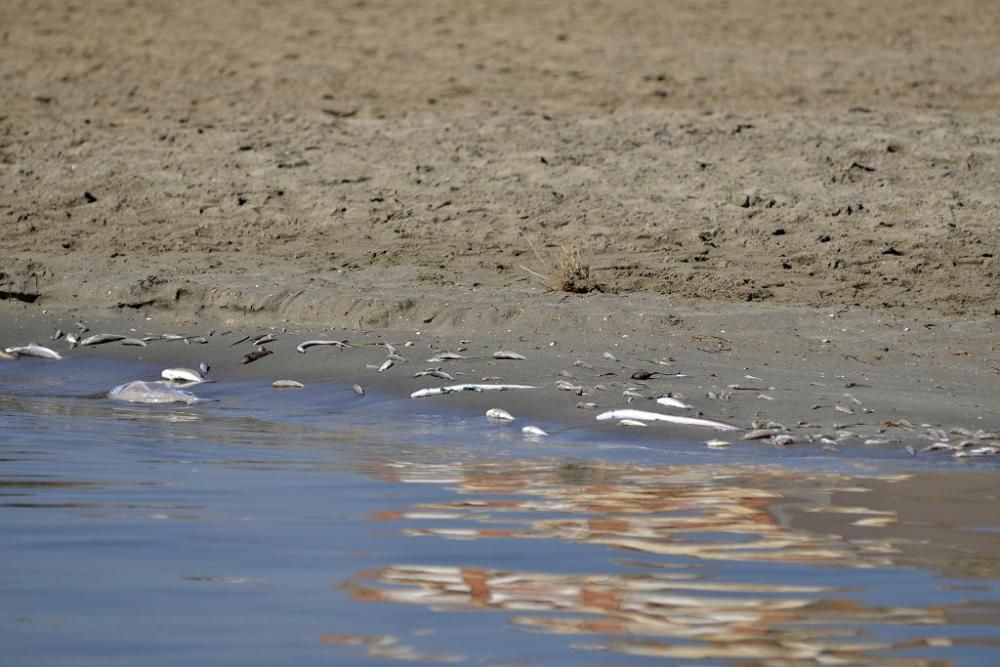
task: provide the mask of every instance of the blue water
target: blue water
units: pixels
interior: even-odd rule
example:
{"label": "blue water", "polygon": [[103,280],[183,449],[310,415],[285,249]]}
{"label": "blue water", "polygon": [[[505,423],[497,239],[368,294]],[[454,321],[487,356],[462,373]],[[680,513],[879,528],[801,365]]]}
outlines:
{"label": "blue water", "polygon": [[518,426],[489,424],[481,415],[448,411],[447,401],[421,402],[369,393],[359,398],[346,386],[314,382],[302,390],[275,391],[267,382],[221,382],[197,387],[196,394],[216,401],[173,407],[120,405],[100,396],[120,381],[157,376],[158,367],[79,358],[55,364],[28,360],[0,364],[0,665],[342,665],[456,662],[495,665],[717,664],[1000,665],[1000,510],[1000,474],[987,463],[958,464],[946,458],[852,460],[842,456],[754,448],[708,451],[694,443],[659,444],[542,424],[553,436],[542,443],[524,439]]}

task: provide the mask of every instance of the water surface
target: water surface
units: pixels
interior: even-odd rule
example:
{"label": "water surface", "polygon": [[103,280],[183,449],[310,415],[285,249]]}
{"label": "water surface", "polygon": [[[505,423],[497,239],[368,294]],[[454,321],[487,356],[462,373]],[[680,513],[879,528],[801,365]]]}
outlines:
{"label": "water surface", "polygon": [[275,391],[267,382],[217,382],[194,390],[213,402],[167,407],[121,405],[101,397],[110,387],[130,379],[155,378],[159,368],[94,360],[24,361],[0,364],[0,521],[4,566],[0,573],[0,663],[15,665],[397,664],[410,661],[519,665],[588,664],[996,665],[1000,660],[1000,479],[994,463],[929,456],[851,455],[746,445],[712,452],[695,443],[625,439],[624,434],[570,430],[542,423],[553,435],[543,442],[524,438],[518,425],[491,425],[482,416],[449,410],[447,400],[421,401],[352,392],[349,387],[314,382],[302,390]]}

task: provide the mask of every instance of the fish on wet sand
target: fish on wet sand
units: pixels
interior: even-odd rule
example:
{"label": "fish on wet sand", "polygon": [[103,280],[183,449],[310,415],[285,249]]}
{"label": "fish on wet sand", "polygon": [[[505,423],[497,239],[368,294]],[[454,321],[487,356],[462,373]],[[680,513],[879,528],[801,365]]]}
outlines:
{"label": "fish on wet sand", "polygon": [[272,352],[274,351],[263,348],[258,349],[244,355],[241,360],[242,365],[248,364],[274,353]]}
{"label": "fish on wet sand", "polygon": [[18,346],[5,348],[5,353],[9,354],[15,357],[29,357],[52,360],[59,360],[64,359],[60,354],[49,348],[34,343],[30,343],[25,346]]}
{"label": "fish on wet sand", "polygon": [[126,340],[128,337],[123,335],[102,333],[89,336],[79,341],[78,345],[82,347],[87,346],[91,346]]}
{"label": "fish on wet sand", "polygon": [[459,384],[440,387],[423,389],[416,391],[411,394],[411,398],[420,398],[464,392],[503,391],[517,389],[537,389],[538,387],[525,385],[507,384]]}
{"label": "fish on wet sand", "polygon": [[329,340],[311,340],[301,343],[296,348],[297,353],[305,353],[308,348],[316,346],[333,346],[342,349],[350,349],[352,346],[345,341]]}
{"label": "fish on wet sand", "polygon": [[161,371],[161,377],[166,380],[170,381],[188,383],[201,383],[206,382],[206,379],[199,371],[188,368],[168,368]]}
{"label": "fish on wet sand", "polygon": [[708,427],[723,431],[740,430],[734,425],[712,420],[672,415],[632,409],[619,409],[598,414],[596,419],[600,421],[615,419],[633,419],[641,421],[664,421],[675,424]]}

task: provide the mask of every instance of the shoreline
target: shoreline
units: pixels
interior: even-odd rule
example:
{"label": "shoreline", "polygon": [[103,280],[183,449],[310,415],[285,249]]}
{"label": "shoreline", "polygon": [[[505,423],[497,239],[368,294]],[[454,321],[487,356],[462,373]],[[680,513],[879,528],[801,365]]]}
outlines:
{"label": "shoreline", "polygon": [[[81,319],[92,332],[148,337],[166,333],[203,337],[206,343],[157,340],[142,348],[107,344],[69,352],[190,367],[207,362],[215,379],[334,380],[404,397],[421,388],[479,382],[533,385],[540,389],[462,394],[416,399],[432,410],[437,401],[479,413],[500,406],[526,424],[535,419],[600,433],[609,428],[672,440],[739,440],[753,429],[764,427],[794,436],[792,447],[825,448],[832,451],[866,445],[915,453],[946,435],[953,445],[977,432],[1000,432],[1000,415],[991,397],[1000,378],[989,319],[923,318],[852,311],[825,313],[816,310],[736,304],[705,307],[668,298],[546,297],[506,304],[517,315],[496,326],[495,311],[482,312],[467,303],[458,327],[446,319],[424,323],[421,309],[438,307],[431,302],[396,314],[394,326],[362,331],[345,327],[296,326],[288,321],[260,326],[261,313],[247,312],[248,323],[228,312],[194,318],[168,313],[55,312],[38,304],[3,307],[0,343],[5,347],[35,342],[66,353],[67,342],[49,340],[56,328],[69,333]],[[627,408],[717,420],[740,428],[728,433],[702,427],[667,424],[628,429],[594,419],[603,411]],[[277,338],[265,346],[274,353],[246,365],[239,362],[252,348],[246,338],[268,333]],[[347,340],[352,348],[315,347],[300,355],[294,349],[300,342],[317,338]],[[666,408],[652,400],[671,395],[693,406],[689,411]],[[388,342],[404,357],[382,373],[377,370],[389,355]],[[413,375],[434,368],[448,372],[454,380]],[[497,349],[524,355],[526,360],[493,359]],[[431,362],[442,350],[461,354],[463,359]],[[636,371],[657,372],[647,380],[631,379]],[[580,389],[556,389],[557,381]]]}

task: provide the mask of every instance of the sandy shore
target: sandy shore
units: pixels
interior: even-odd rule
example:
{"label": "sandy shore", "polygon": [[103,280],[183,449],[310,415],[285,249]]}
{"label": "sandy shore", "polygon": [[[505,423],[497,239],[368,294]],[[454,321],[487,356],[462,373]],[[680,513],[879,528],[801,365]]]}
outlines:
{"label": "sandy shore", "polygon": [[[79,6],[8,2],[0,10],[0,344],[39,343],[82,318],[95,331],[205,335],[207,345],[155,342],[142,350],[106,346],[73,354],[115,354],[184,366],[207,360],[220,377],[331,378],[405,394],[436,382],[413,374],[438,365],[461,380],[493,377],[543,388],[502,396],[510,412],[592,427],[596,411],[622,407],[656,407],[651,398],[673,392],[686,396],[698,413],[749,429],[756,422],[777,422],[804,439],[847,429],[896,447],[923,445],[928,428],[1000,431],[1000,348],[997,344],[1000,150],[1000,7],[984,0],[869,4],[834,2],[647,3],[487,2],[285,3],[192,2],[171,9],[156,3],[103,0]],[[277,331],[272,355],[244,367],[242,336]],[[294,352],[300,340],[331,335],[358,344],[353,350]],[[388,341],[408,359],[381,374],[368,367],[384,361]],[[494,396],[431,398],[485,410]],[[661,427],[671,437],[712,437],[705,430]],[[461,351],[466,360],[427,363],[437,350]],[[497,349],[519,352],[527,361],[496,361]],[[559,379],[582,387],[581,395],[553,387]],[[632,381],[642,369],[675,374]]]}

